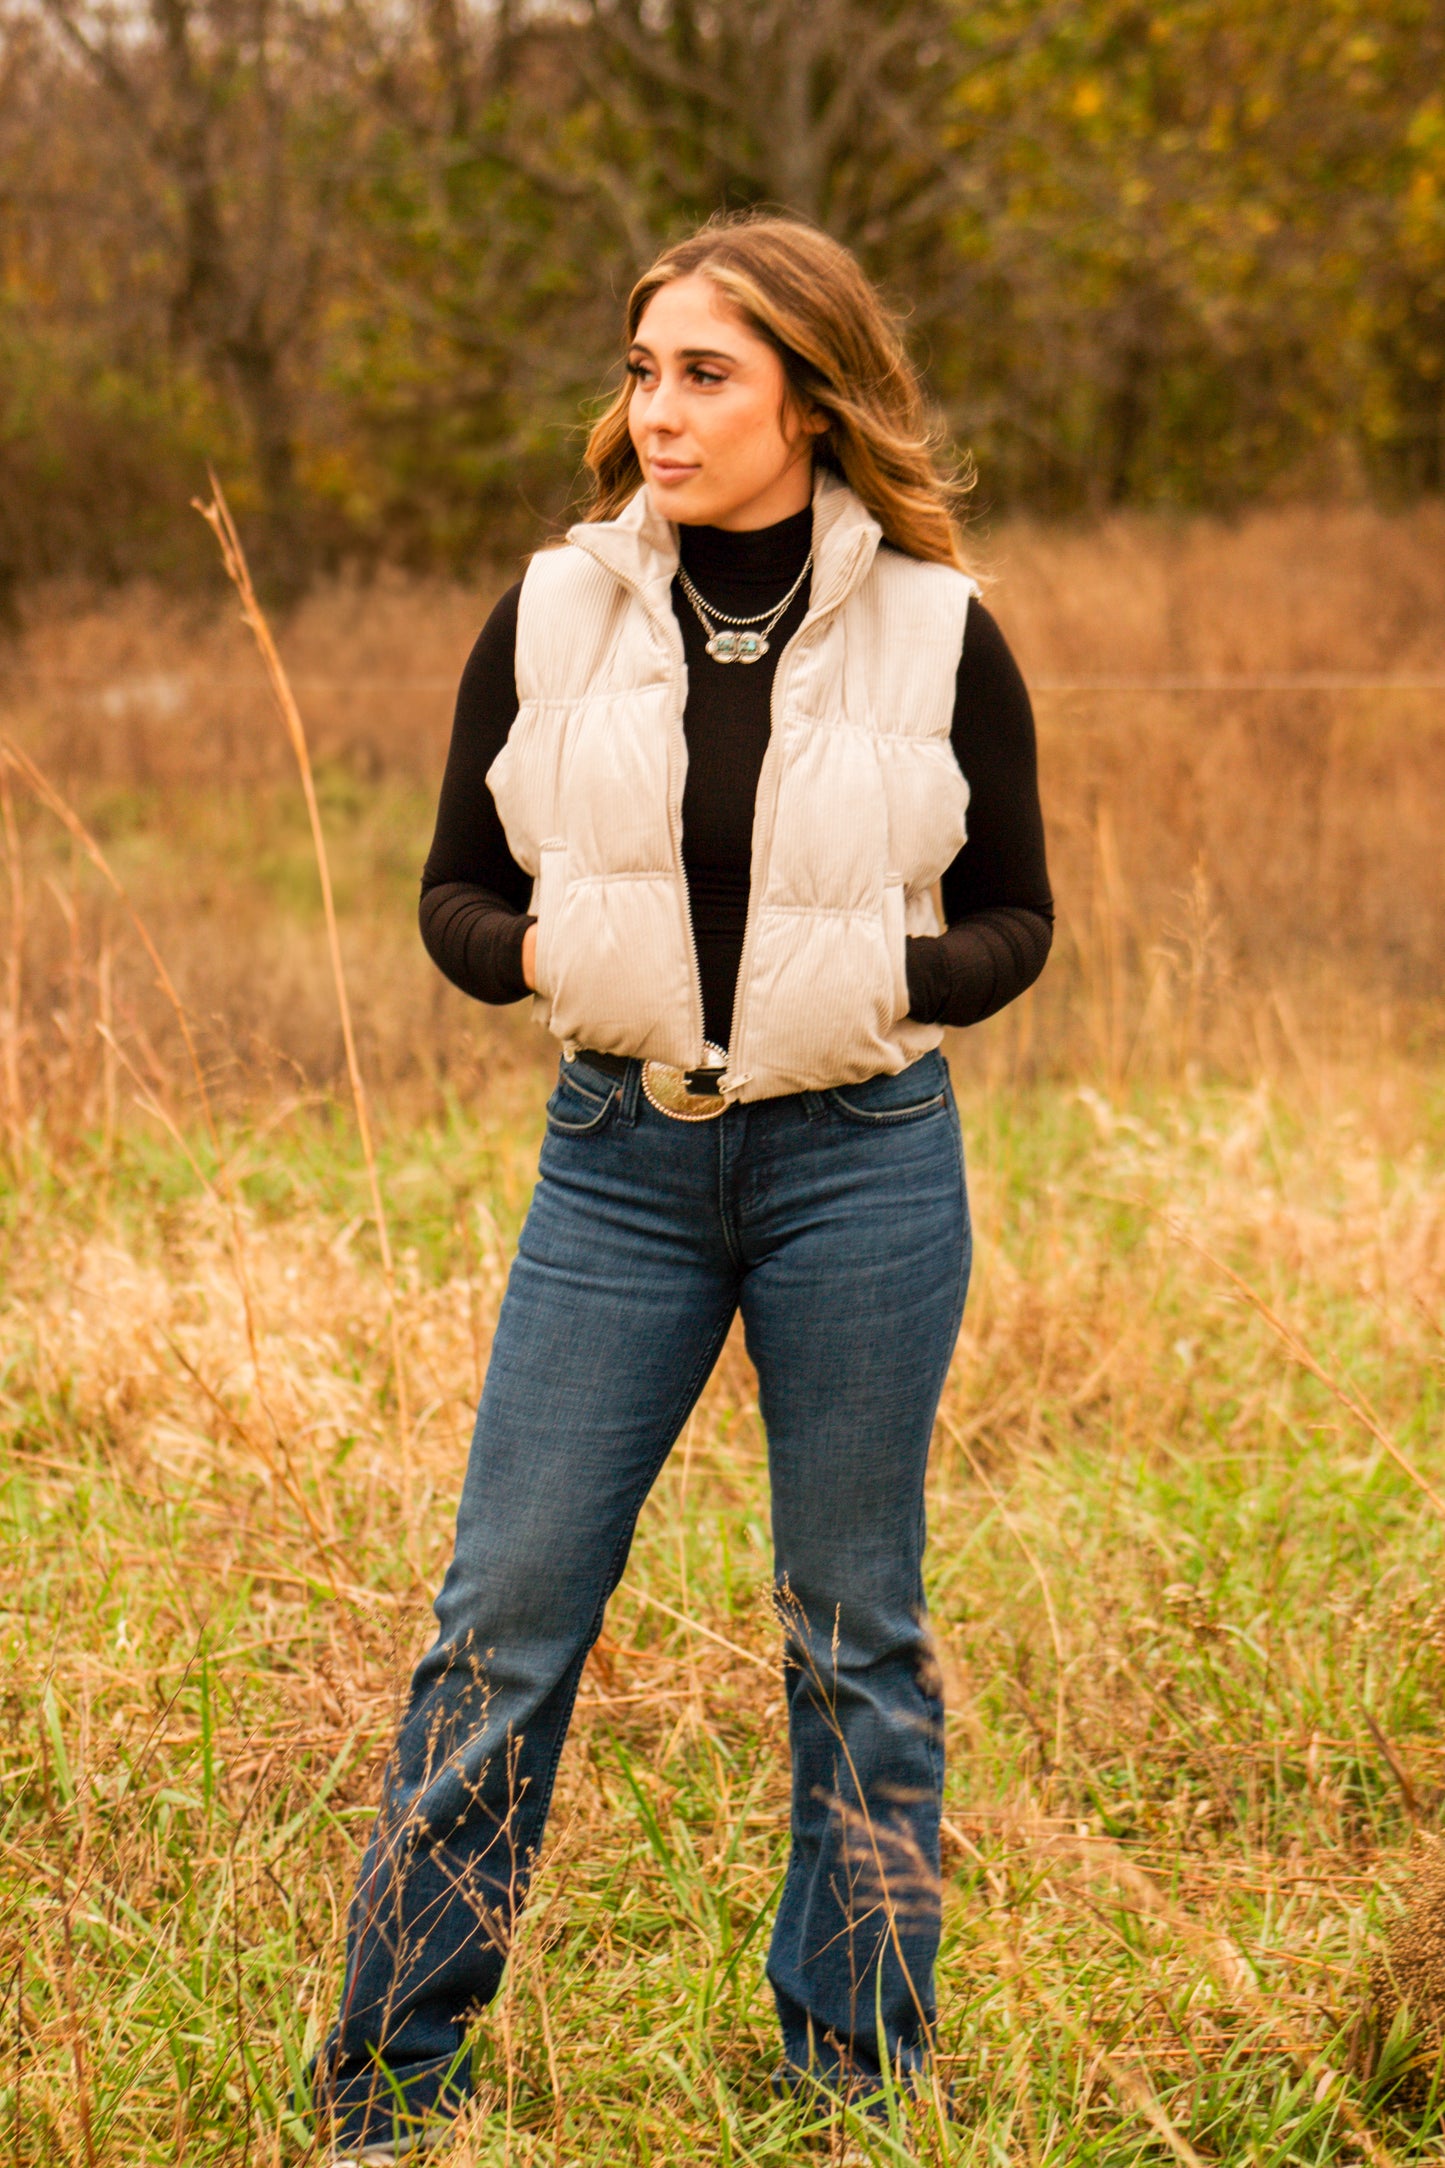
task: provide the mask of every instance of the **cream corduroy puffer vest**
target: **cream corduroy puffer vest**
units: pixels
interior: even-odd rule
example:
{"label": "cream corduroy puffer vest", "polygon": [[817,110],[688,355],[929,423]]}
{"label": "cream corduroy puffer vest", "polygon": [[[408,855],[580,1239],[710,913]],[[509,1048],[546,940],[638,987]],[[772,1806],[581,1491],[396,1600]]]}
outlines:
{"label": "cream corduroy puffer vest", "polygon": [[[770,740],[757,786],[749,907],[723,1091],[744,1102],[895,1073],[941,1042],[940,1028],[909,1021],[904,936],[940,931],[933,886],[965,842],[968,789],[949,744],[956,678],[972,584],[960,571],[880,549],[881,528],[849,489],[825,473],[814,494],[814,564],[809,612],[776,666]],[[514,859],[535,878],[537,1018],[566,1044],[693,1068],[704,1060],[701,994],[681,850],[687,668],[669,591],[678,566],[677,531],[654,511],[644,486],[616,521],[574,525],[564,546],[537,554],[522,583],[516,652],[519,713],[488,777]]]}

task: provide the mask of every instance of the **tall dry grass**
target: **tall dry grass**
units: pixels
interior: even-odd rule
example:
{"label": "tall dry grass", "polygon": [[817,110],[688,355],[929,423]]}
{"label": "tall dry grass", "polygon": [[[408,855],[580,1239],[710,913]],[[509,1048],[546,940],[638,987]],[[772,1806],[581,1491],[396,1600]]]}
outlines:
{"label": "tall dry grass", "polygon": [[[1435,505],[1394,521],[1364,510],[1258,512],[1236,526],[1118,522],[1075,536],[1017,528],[998,537],[996,604],[1037,693],[1051,849],[1062,908],[1062,952],[1041,993],[1049,1017],[1111,1074],[1200,1034],[1242,1074],[1256,1061],[1260,1034],[1277,1043],[1300,1035],[1342,1054],[1383,1029],[1402,1041],[1431,1028],[1445,951],[1445,512]],[[1207,680],[1302,680],[1259,692],[1208,687]]]}
{"label": "tall dry grass", "polygon": [[[959,1050],[991,1075],[1172,1073],[1202,1059],[1242,1075],[1319,1050],[1434,1044],[1445,933],[1445,684],[1411,689],[1408,679],[1445,678],[1445,513],[1431,506],[1395,519],[1362,510],[1260,512],[1237,526],[1122,519],[1078,533],[1010,527],[985,540],[990,596],[1035,690],[1059,927],[1055,955],[1037,993]],[[158,938],[205,1036],[218,1081],[240,1090],[282,1074],[324,1088],[344,1072],[308,839],[255,656],[233,612],[203,616],[154,594],[135,593],[87,607],[52,596],[2,662],[0,720],[91,819]],[[314,596],[281,632],[317,761],[367,1072],[385,1085],[466,1090],[478,1060],[531,1042],[451,992],[419,961],[411,913],[450,721],[452,687],[502,572],[468,591],[387,580]],[[92,1112],[104,1082],[94,1027],[103,1009],[163,1060],[169,1025],[106,903],[53,829],[22,801],[15,807],[24,873],[22,947],[28,1018],[19,1055],[34,1100],[80,1069]],[[1197,681],[1302,677],[1310,685],[1249,691]],[[1372,681],[1321,689],[1329,675]]]}

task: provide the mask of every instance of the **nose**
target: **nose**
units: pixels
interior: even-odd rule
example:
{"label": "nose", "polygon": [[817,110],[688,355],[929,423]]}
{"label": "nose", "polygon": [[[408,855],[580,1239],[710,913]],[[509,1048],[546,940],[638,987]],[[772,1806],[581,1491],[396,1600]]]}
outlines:
{"label": "nose", "polygon": [[649,430],[666,435],[674,434],[680,425],[677,409],[677,385],[671,374],[663,374],[649,396],[646,414],[646,424]]}

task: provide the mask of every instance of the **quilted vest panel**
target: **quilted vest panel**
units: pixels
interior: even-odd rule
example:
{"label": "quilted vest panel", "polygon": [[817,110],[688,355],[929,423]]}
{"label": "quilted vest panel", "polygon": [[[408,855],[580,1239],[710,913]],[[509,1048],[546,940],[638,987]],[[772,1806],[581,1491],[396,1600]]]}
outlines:
{"label": "quilted vest panel", "polygon": [[[934,884],[965,842],[968,791],[949,744],[955,684],[972,585],[962,573],[881,548],[879,526],[845,486],[823,474],[814,495],[814,569],[809,613],[777,664],[771,738],[757,789],[750,900],[724,1090],[746,1101],[896,1072],[940,1042],[941,1030],[908,1019],[904,935],[939,931]],[[701,998],[680,847],[687,667],[669,593],[678,562],[676,532],[652,510],[645,487],[616,521],[575,526],[562,547],[538,554],[523,581],[517,640],[518,717],[488,777],[514,858],[533,878],[538,931],[536,1016],[564,1043],[693,1067],[703,1056]]]}

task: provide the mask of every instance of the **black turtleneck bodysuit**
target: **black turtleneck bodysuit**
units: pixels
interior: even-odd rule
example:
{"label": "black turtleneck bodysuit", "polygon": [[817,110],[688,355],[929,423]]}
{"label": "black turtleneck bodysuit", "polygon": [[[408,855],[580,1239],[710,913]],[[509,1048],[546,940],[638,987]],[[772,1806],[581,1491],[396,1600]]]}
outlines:
{"label": "black turtleneck bodysuit", "polygon": [[[970,789],[967,842],[940,882],[947,930],[937,937],[909,937],[906,958],[911,1014],[919,1021],[968,1026],[1004,1007],[1039,976],[1051,944],[1053,915],[1038,794],[1033,714],[1021,676],[994,618],[975,600],[968,611],[950,742]],[[526,995],[520,960],[532,880],[513,860],[485,777],[518,712],[514,669],[519,583],[502,596],[481,632],[463,673],[432,847],[422,877],[421,928],[430,956],[453,983],[480,1000],[501,1004]],[[682,807],[683,848],[709,1039],[726,1049],[748,905],[753,817],[758,778],[770,731],[771,690],[778,658],[807,613],[807,580],[770,637],[769,654],[751,664],[719,664],[705,654],[706,635],[678,580],[671,591],[689,670],[684,725],[689,759]],[[749,616],[781,601],[808,557],[812,508],[769,528],[741,533],[688,525],[679,529],[682,563],[705,601],[730,614]]]}

